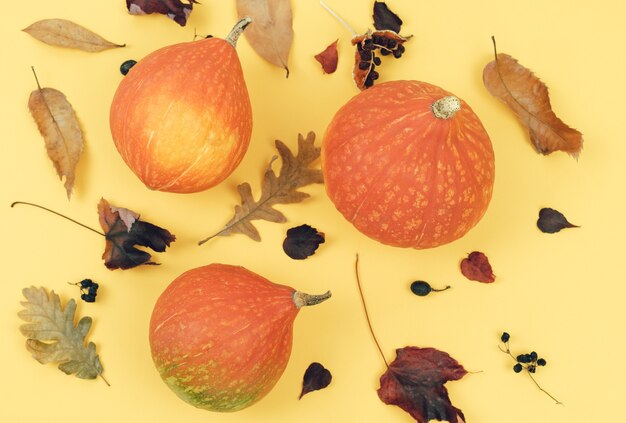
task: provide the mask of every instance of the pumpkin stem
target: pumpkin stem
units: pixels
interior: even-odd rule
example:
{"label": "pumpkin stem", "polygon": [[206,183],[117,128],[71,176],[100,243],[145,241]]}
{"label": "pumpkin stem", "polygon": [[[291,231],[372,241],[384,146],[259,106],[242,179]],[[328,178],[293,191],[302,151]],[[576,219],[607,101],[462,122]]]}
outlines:
{"label": "pumpkin stem", "polygon": [[444,119],[448,119],[454,116],[461,108],[461,103],[459,99],[455,96],[446,96],[434,102],[431,107],[434,114],[437,118]]}
{"label": "pumpkin stem", "polygon": [[309,306],[318,304],[326,300],[332,296],[330,290],[323,294],[319,295],[312,295],[304,293],[299,291],[295,291],[292,296],[295,305],[299,309],[305,306]]}
{"label": "pumpkin stem", "polygon": [[235,48],[238,39],[248,25],[253,21],[251,17],[246,16],[236,23],[234,27],[226,37],[225,40],[229,43]]}

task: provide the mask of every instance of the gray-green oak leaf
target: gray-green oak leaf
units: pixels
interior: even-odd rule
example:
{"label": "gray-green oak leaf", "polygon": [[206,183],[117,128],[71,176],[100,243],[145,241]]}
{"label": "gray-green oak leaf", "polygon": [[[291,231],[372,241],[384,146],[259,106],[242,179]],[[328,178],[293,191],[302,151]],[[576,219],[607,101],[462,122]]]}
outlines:
{"label": "gray-green oak leaf", "polygon": [[67,302],[65,308],[62,307],[60,297],[53,291],[47,292],[45,288],[30,287],[24,288],[22,292],[27,301],[20,302],[25,308],[18,312],[18,316],[27,323],[21,325],[19,329],[24,336],[28,338],[26,342],[27,349],[37,361],[43,364],[52,363],[59,363],[58,368],[66,374],[74,374],[77,378],[94,379],[100,376],[108,384],[102,375],[103,369],[94,342],[85,343],[85,338],[92,324],[92,318],[87,316],[81,318],[75,326],[74,322],[77,304],[72,298]]}

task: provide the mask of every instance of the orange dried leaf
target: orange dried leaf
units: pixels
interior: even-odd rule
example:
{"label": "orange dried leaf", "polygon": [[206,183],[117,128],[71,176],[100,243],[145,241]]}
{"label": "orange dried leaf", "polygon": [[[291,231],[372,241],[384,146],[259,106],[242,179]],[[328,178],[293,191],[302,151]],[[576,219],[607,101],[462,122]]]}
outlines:
{"label": "orange dried leaf", "polygon": [[338,40],[336,40],[328,46],[325,50],[318,54],[314,56],[316,60],[320,63],[323,69],[324,73],[329,74],[333,73],[337,70],[338,57],[338,53],[337,46]]}
{"label": "orange dried leaf", "polygon": [[516,59],[506,54],[496,52],[496,59],[485,66],[483,73],[483,82],[490,93],[503,102],[513,111],[527,128],[532,142],[538,152],[546,155],[558,150],[566,152],[577,158],[582,148],[583,140],[581,133],[567,125],[556,116],[551,107],[547,86],[527,68],[518,63]]}

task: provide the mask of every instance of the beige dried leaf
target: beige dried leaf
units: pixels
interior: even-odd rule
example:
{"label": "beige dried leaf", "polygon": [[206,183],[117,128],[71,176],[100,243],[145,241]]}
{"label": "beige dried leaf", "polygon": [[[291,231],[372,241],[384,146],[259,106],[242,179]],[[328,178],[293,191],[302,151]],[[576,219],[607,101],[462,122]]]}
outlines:
{"label": "beige dried leaf", "polygon": [[87,316],[80,319],[76,325],[74,324],[76,304],[73,299],[69,300],[63,309],[59,296],[53,291],[49,293],[43,288],[30,287],[22,289],[23,294],[26,300],[21,303],[24,307],[17,315],[27,323],[21,325],[19,329],[24,336],[28,338],[26,344],[28,350],[36,360],[43,364],[50,363],[59,363],[59,369],[68,374],[75,374],[78,378],[93,379],[99,376],[106,382],[102,375],[103,369],[96,351],[95,343],[90,342],[85,346],[85,338],[92,324],[92,319]]}
{"label": "beige dried leaf", "polygon": [[38,88],[31,93],[28,104],[29,109],[38,126],[39,130],[45,141],[47,152],[60,178],[66,177],[64,186],[70,199],[75,180],[75,171],[83,149],[83,135],[74,111],[71,105],[63,93],[53,88],[41,88],[37,80]]}
{"label": "beige dried leaf", "polygon": [[558,150],[566,152],[577,158],[582,148],[583,140],[581,133],[565,124],[552,110],[547,86],[527,68],[518,63],[516,59],[506,54],[496,52],[496,58],[484,67],[483,78],[484,84],[491,94],[506,104],[518,117],[527,128],[532,142],[538,152],[546,155]]}
{"label": "beige dried leaf", "polygon": [[321,170],[309,167],[320,157],[320,148],[315,146],[315,136],[314,132],[308,132],[306,139],[299,133],[298,142],[298,152],[295,157],[287,146],[280,140],[276,140],[275,144],[282,161],[280,172],[277,177],[271,166],[276,157],[272,159],[264,175],[260,199],[255,200],[249,183],[242,183],[237,187],[241,198],[241,204],[235,206],[235,213],[233,217],[224,227],[221,231],[199,242],[200,245],[217,236],[228,236],[234,234],[244,234],[256,241],[261,241],[260,234],[251,222],[253,220],[263,220],[278,223],[286,222],[286,218],[283,213],[275,209],[274,205],[283,204],[298,203],[309,197],[309,194],[297,190],[312,183],[323,183],[323,176]]}
{"label": "beige dried leaf", "polygon": [[248,16],[254,21],[245,31],[245,37],[256,52],[267,61],[286,70],[287,77],[289,76],[288,57],[293,38],[292,19],[292,12],[290,0],[236,0],[239,19]]}
{"label": "beige dried leaf", "polygon": [[46,19],[36,22],[22,30],[40,41],[50,45],[78,49],[88,52],[98,52],[109,49],[121,47],[125,46],[108,41],[95,33],[71,21],[62,19]]}

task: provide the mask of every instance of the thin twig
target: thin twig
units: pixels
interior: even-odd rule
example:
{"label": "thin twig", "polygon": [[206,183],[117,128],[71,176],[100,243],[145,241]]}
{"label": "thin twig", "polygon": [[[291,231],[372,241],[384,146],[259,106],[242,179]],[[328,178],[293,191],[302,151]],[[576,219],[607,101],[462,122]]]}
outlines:
{"label": "thin twig", "polygon": [[327,6],[323,0],[320,0],[320,5],[324,8],[334,17],[349,31],[354,35],[352,36],[358,35],[356,31],[348,24],[328,6]]}
{"label": "thin twig", "polygon": [[360,281],[359,273],[358,269],[359,257],[357,253],[355,264],[355,271],[357,284],[362,304],[365,314],[368,326],[373,339],[384,362],[387,368],[389,368],[389,365],[387,361],[380,345],[376,337],[372,327],[367,308],[362,289]]}
{"label": "thin twig", "polygon": [[75,220],[55,211],[39,205],[33,203],[18,201],[11,203],[11,207],[14,207],[16,205],[27,205],[39,208],[54,214],[70,221],[74,223],[100,235],[106,237],[105,234],[90,227]]}
{"label": "thin twig", "polygon": [[548,392],[540,386],[533,376],[532,373],[528,372],[527,372],[532,381],[534,382],[538,389],[545,393],[547,395],[552,399],[554,400],[557,405],[565,405],[560,401],[558,400]]}

